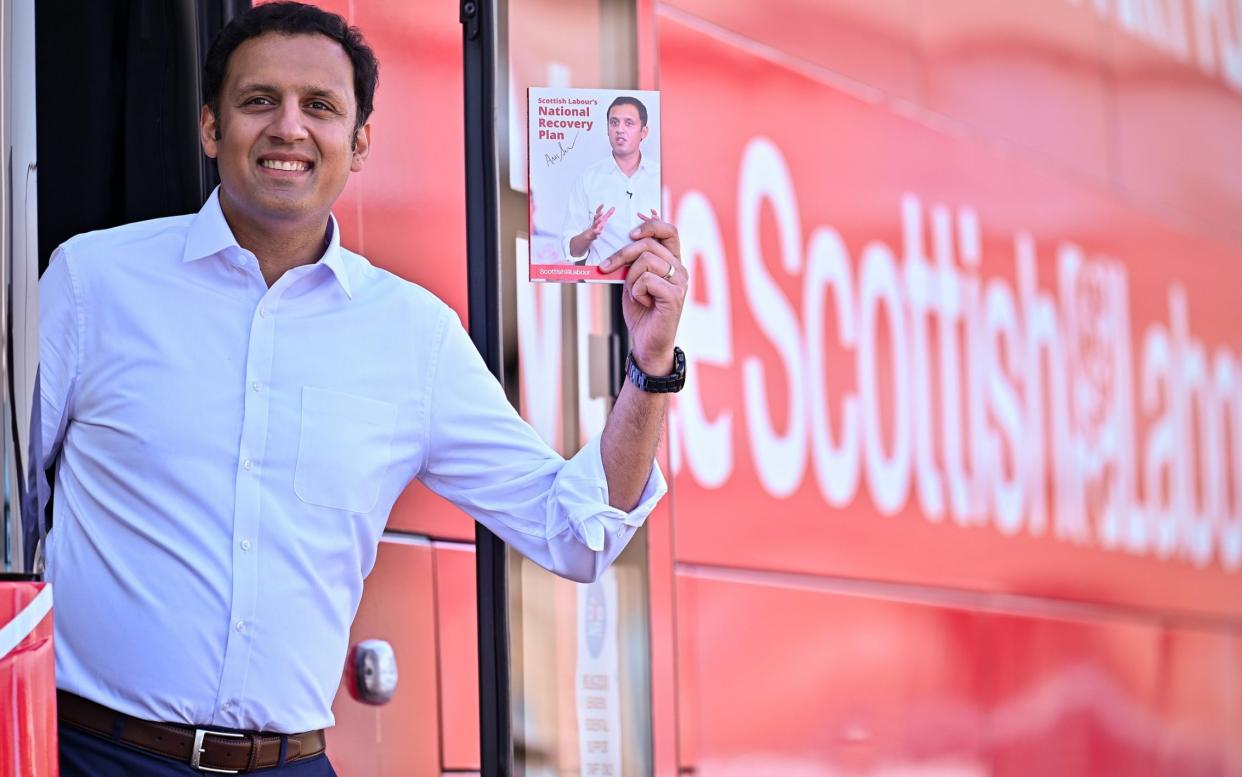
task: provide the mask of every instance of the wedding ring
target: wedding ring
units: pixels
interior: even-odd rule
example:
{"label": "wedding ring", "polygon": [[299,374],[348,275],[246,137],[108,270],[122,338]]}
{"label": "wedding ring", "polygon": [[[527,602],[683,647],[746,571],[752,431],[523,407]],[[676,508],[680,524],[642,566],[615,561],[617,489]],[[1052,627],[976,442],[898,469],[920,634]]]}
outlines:
{"label": "wedding ring", "polygon": [[670,266],[667,272],[662,276],[665,280],[670,281],[673,279],[675,272],[675,265],[670,262]]}

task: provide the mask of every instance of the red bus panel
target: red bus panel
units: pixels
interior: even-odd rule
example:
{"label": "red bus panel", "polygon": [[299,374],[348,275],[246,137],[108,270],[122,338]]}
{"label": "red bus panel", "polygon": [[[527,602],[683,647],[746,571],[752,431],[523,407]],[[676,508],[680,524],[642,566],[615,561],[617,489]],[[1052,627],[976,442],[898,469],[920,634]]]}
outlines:
{"label": "red bus panel", "polygon": [[679,603],[694,601],[693,629],[684,631],[694,672],[695,742],[697,775],[815,774],[831,765],[844,774],[882,774],[885,766],[897,773],[921,774],[913,766],[956,765],[962,774],[986,773],[983,676],[979,641],[980,617],[961,610],[842,595],[794,583],[738,575],[708,577],[691,574],[679,577]]}
{"label": "red bus panel", "polygon": [[1239,773],[1238,699],[1242,697],[1236,637],[1204,631],[1163,628],[1155,622],[1054,617],[1009,613],[886,599],[878,589],[869,592],[790,576],[696,569],[679,576],[679,605],[695,610],[682,629],[685,664],[680,693],[695,712],[682,734],[700,775],[815,774],[830,766],[848,774],[1119,775],[1218,775]]}
{"label": "red bus panel", "polygon": [[681,561],[1015,593],[1234,617],[1241,613],[1242,517],[1242,315],[1233,290],[1242,287],[1242,262],[1236,252],[1186,234],[1091,186],[995,146],[845,93],[819,79],[666,14],[660,21],[661,88],[669,105],[666,154],[671,201],[695,284],[682,328],[692,377],[672,416],[676,477],[676,549]]}
{"label": "red bus panel", "polygon": [[937,4],[918,16],[925,58],[926,108],[966,125],[965,129],[1009,141],[1071,175],[1086,177],[1096,184],[1106,184],[1111,174],[1110,146],[1111,107],[1104,53],[1104,27],[1094,14],[1066,1],[1021,0],[999,3],[988,0],[955,0]]}
{"label": "red bus panel", "polygon": [[734,36],[738,45],[764,47],[790,55],[791,61],[800,60],[803,66],[832,71],[851,81],[908,99],[915,99],[922,91],[922,72],[918,38],[919,0],[774,0],[770,2],[713,2],[709,0],[674,0],[662,5],[666,16],[690,24],[699,23],[716,28],[717,32]]}
{"label": "red bus panel", "polygon": [[[1242,244],[1242,222],[1237,218],[1242,197],[1242,146],[1236,141],[1242,131],[1242,6],[1232,0],[1205,0],[1201,2],[1153,4],[1128,15],[1111,6],[1103,14],[1108,33],[1110,75],[1115,85],[1118,181],[1125,194],[1154,215],[1236,248]],[[1080,12],[1101,14],[1084,3]]]}
{"label": "red bus panel", "polygon": [[0,697],[4,702],[4,713],[0,720],[0,777],[53,777],[58,773],[56,692],[54,672],[52,590],[47,583],[0,581]]}
{"label": "red bus panel", "polygon": [[442,767],[446,770],[478,770],[480,766],[477,605],[476,590],[476,558],[473,546],[434,543],[438,671],[440,681],[439,710],[441,722]]}
{"label": "red bus panel", "polygon": [[385,640],[392,646],[399,666],[398,687],[392,700],[381,706],[370,706],[354,700],[343,682],[333,706],[338,725],[328,732],[329,756],[339,774],[379,777],[427,777],[440,774],[440,725],[436,648],[436,621],[432,548],[428,542],[384,540],[380,545],[376,565],[367,581],[366,592],[351,630],[350,646],[371,638]]}

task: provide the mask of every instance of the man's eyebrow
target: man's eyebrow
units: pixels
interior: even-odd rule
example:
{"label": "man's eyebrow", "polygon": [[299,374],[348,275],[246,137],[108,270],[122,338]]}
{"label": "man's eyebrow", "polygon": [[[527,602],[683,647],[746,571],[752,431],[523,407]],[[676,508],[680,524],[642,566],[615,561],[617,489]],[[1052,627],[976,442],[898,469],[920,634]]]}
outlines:
{"label": "man's eyebrow", "polygon": [[305,86],[301,92],[306,96],[311,97],[321,97],[336,101],[339,101],[343,99],[341,94],[331,89],[317,87]]}
{"label": "man's eyebrow", "polygon": [[243,94],[257,92],[264,92],[271,93],[280,91],[276,86],[270,84],[260,83],[241,84],[238,88],[238,93]]}

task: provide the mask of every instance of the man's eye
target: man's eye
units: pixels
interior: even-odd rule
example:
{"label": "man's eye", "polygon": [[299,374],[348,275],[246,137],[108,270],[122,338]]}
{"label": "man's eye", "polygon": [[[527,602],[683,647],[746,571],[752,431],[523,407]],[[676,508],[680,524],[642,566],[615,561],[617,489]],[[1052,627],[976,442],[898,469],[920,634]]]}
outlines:
{"label": "man's eye", "polygon": [[275,103],[269,98],[261,96],[257,96],[249,99],[244,103],[247,105],[271,105]]}
{"label": "man's eye", "polygon": [[329,111],[333,110],[331,106],[323,101],[315,100],[308,103],[308,107],[314,110]]}

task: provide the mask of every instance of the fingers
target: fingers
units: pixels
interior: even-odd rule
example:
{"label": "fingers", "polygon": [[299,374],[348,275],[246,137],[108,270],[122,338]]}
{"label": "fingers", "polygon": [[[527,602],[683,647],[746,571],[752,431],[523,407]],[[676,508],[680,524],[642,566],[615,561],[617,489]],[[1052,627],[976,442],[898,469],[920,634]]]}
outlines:
{"label": "fingers", "polygon": [[602,204],[597,209],[590,229],[593,238],[598,238],[602,234],[609,219],[615,211],[615,207],[611,208],[606,212],[602,212]]}
{"label": "fingers", "polygon": [[645,253],[652,253],[665,261],[654,268],[661,276],[666,272],[670,264],[680,264],[673,252],[662,243],[652,238],[645,238],[631,242],[610,256],[601,264],[601,268],[608,271],[627,265],[632,265]]}
{"label": "fingers", "polygon": [[664,245],[675,255],[680,256],[680,244],[679,237],[676,227],[669,223],[659,219],[653,210],[653,217],[646,219],[630,233],[630,237],[636,241],[645,238],[655,239]]}
{"label": "fingers", "polygon": [[679,306],[684,302],[685,292],[683,285],[677,282],[676,275],[673,280],[668,280],[650,269],[641,273],[636,265],[627,276],[627,286],[631,296],[636,302],[644,307],[649,308],[661,303],[673,306]]}
{"label": "fingers", "polygon": [[[679,261],[680,242],[676,227],[659,219],[658,211],[651,209],[649,216],[641,212],[637,214],[641,223],[630,232],[631,242],[601,262],[600,269],[606,272],[612,272],[622,267],[633,266],[644,253],[649,253],[662,260],[638,271],[631,270],[630,276],[647,272],[653,272],[660,276],[666,275],[671,267],[675,268],[673,274],[675,279],[679,267],[684,280],[684,268]],[[614,206],[604,212],[601,204],[597,209],[591,230],[596,239],[602,234],[608,221],[617,212]]]}
{"label": "fingers", "polygon": [[614,212],[616,208],[610,208],[607,212],[596,216],[596,218],[592,226],[592,230],[595,237],[598,238],[604,231],[607,223]]}
{"label": "fingers", "polygon": [[[650,298],[653,288],[666,293],[654,294],[656,298],[672,303],[680,304],[685,296],[688,285],[688,276],[683,266],[658,243],[653,243],[657,250],[643,252],[631,264],[625,280],[627,288],[634,299],[646,307],[650,307],[654,300]],[[656,278],[661,282],[653,287]]]}

